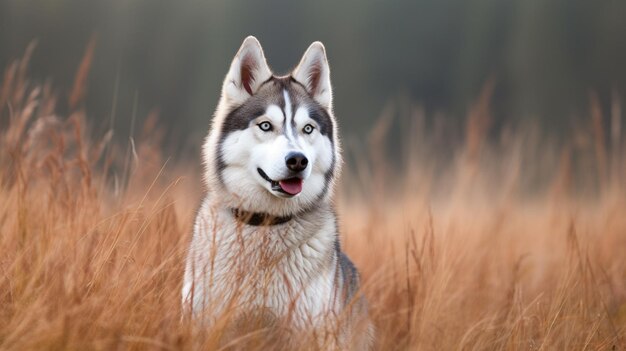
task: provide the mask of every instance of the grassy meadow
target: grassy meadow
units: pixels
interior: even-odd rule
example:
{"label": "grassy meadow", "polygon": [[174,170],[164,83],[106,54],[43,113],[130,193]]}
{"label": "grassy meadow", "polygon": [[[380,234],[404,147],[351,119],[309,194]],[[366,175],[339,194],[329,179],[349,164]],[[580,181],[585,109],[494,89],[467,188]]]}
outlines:
{"label": "grassy meadow", "polygon": [[[346,142],[343,149],[356,160],[344,169],[337,196],[343,246],[360,270],[377,332],[376,349],[387,350],[623,350],[626,346],[626,142],[621,134],[622,114],[619,100],[607,111],[592,94],[589,114],[573,123],[567,140],[561,142],[531,125],[504,128],[494,136],[489,113],[492,85],[488,83],[453,138],[430,125],[431,118],[416,108],[406,111],[404,122],[398,122],[392,113],[382,115],[361,148]],[[97,133],[81,107],[90,57],[86,55],[69,98],[70,113],[59,115],[58,100],[50,85],[28,81],[28,53],[6,69],[0,84],[0,350],[161,350],[220,349],[220,327],[209,330],[181,317],[180,294],[185,253],[190,237],[190,230],[203,189],[200,164],[187,164],[161,154],[162,133],[156,118],[148,118],[132,140],[123,143],[112,137],[112,132]],[[387,164],[385,146],[392,123],[405,123],[400,165]],[[281,345],[259,343],[258,349],[280,349]]]}

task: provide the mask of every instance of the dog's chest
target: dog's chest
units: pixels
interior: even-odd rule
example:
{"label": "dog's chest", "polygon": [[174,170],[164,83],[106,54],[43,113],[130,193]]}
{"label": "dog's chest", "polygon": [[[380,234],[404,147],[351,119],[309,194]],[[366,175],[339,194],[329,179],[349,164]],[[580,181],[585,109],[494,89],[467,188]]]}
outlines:
{"label": "dog's chest", "polygon": [[334,310],[336,256],[334,252],[334,222],[315,226],[317,230],[313,230],[297,222],[284,225],[268,227],[241,226],[234,223],[221,224],[218,230],[202,232],[202,228],[196,228],[195,238],[203,238],[196,247],[203,258],[199,260],[204,272],[199,278],[203,281],[205,297],[215,302],[234,299],[249,309],[261,308],[270,310],[278,316],[293,318],[295,322],[313,318]]}

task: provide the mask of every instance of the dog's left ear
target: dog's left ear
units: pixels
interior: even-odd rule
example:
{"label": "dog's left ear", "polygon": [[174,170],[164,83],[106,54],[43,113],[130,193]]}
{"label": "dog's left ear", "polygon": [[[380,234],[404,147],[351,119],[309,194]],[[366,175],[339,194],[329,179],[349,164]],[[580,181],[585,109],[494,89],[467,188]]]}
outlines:
{"label": "dog's left ear", "polygon": [[323,107],[329,110],[332,110],[332,89],[330,79],[330,71],[325,49],[322,43],[318,41],[311,44],[303,56],[299,64],[292,73],[292,77],[306,87],[310,95]]}
{"label": "dog's left ear", "polygon": [[243,42],[238,52],[233,60],[222,89],[224,96],[237,103],[241,103],[251,96],[255,94],[262,83],[271,77],[272,73],[267,63],[261,46],[257,39],[252,36],[248,36]]}

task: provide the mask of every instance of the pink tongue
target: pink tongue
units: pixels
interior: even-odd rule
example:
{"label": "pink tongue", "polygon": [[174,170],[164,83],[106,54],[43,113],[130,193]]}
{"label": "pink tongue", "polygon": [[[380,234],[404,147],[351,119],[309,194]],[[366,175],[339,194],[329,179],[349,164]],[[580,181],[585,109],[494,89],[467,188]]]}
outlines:
{"label": "pink tongue", "polygon": [[279,184],[283,191],[284,191],[292,195],[295,195],[301,192],[303,183],[302,179],[296,178],[289,178],[291,179],[287,179],[279,181]]}

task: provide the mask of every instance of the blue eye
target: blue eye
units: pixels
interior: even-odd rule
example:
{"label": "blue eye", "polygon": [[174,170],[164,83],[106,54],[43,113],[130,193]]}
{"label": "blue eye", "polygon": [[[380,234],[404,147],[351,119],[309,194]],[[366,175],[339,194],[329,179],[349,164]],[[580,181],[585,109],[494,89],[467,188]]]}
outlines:
{"label": "blue eye", "polygon": [[266,121],[259,124],[258,125],[261,130],[265,132],[271,131],[272,129],[272,124]]}
{"label": "blue eye", "polygon": [[306,134],[311,134],[315,128],[310,124],[308,124],[304,126],[303,131]]}

